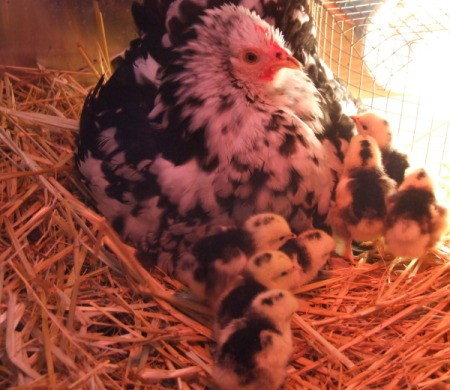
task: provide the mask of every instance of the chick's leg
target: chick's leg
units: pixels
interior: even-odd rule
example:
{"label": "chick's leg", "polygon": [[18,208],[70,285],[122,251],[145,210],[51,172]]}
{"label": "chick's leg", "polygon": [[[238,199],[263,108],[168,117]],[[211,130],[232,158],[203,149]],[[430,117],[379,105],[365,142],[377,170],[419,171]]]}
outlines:
{"label": "chick's leg", "polygon": [[348,259],[353,263],[354,260],[352,248],[352,241],[351,237],[347,237],[345,241],[345,246],[344,257]]}

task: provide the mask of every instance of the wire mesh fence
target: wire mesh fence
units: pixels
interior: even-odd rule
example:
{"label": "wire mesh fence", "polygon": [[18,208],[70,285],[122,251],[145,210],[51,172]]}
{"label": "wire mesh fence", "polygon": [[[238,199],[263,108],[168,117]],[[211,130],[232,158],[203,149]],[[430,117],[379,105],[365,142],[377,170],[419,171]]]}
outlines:
{"label": "wire mesh fence", "polygon": [[447,193],[450,174],[450,107],[445,96],[450,87],[450,3],[446,0],[431,0],[427,2],[415,0],[338,0],[332,1],[310,0],[310,8],[316,24],[319,55],[329,68],[364,106],[384,114],[390,121],[394,134],[394,146],[409,155],[411,164],[425,167]]}

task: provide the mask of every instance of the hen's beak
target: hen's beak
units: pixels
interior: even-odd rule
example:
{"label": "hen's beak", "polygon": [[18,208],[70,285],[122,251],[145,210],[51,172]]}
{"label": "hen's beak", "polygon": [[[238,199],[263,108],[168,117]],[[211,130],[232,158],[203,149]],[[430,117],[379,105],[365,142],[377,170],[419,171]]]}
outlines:
{"label": "hen's beak", "polygon": [[270,60],[264,64],[264,70],[261,76],[262,80],[268,81],[272,81],[280,70],[284,68],[295,69],[301,69],[302,67],[301,63],[294,57],[283,50],[276,50]]}
{"label": "hen's beak", "polygon": [[296,58],[291,55],[289,55],[285,52],[280,52],[275,53],[275,57],[271,62],[270,67],[273,72],[275,73],[279,70],[283,68],[298,69],[302,69],[302,65]]}

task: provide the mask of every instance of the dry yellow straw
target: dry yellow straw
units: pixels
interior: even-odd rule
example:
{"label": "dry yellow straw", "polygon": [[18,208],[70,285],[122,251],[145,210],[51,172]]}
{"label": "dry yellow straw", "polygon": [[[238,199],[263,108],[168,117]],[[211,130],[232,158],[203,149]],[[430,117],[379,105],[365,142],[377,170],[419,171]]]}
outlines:
{"label": "dry yellow straw", "polygon": [[106,76],[109,77],[112,73],[111,69],[109,51],[107,43],[105,28],[102,14],[100,10],[99,1],[95,0],[93,1],[97,25],[100,35],[100,40],[102,56],[104,60],[102,61],[106,68]]}

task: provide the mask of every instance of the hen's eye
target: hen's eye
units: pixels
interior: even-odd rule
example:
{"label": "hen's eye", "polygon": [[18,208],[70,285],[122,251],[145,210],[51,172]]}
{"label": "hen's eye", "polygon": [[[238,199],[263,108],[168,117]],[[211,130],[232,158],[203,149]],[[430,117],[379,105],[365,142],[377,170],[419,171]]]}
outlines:
{"label": "hen's eye", "polygon": [[368,130],[368,126],[366,125],[362,125],[362,127],[364,130]]}
{"label": "hen's eye", "polygon": [[244,56],[245,61],[250,64],[253,63],[257,62],[258,58],[257,54],[256,54],[253,52],[246,52]]}

